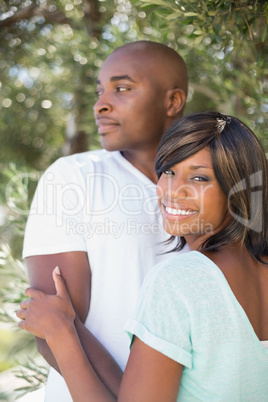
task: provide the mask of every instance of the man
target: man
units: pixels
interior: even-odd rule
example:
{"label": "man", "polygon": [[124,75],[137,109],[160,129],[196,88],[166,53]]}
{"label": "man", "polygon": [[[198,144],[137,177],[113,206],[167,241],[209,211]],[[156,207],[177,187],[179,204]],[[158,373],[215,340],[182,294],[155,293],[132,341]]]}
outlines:
{"label": "man", "polygon": [[[117,395],[121,374],[127,360],[129,347],[127,336],[124,332],[124,324],[134,307],[141,284],[146,273],[165,256],[158,255],[164,250],[161,244],[167,237],[162,228],[155,192],[156,176],[154,172],[154,160],[158,144],[164,132],[182,114],[187,93],[187,71],[182,58],[173,50],[161,44],[143,41],[126,44],[117,49],[106,59],[100,71],[97,83],[98,99],[94,107],[95,117],[104,150],[83,153],[58,159],[43,175],[34,198],[25,234],[24,250],[31,286],[51,294],[55,292],[51,271],[58,265],[64,278],[77,315],[76,326],[84,350],[96,371],[113,393]],[[52,369],[48,380],[46,401],[68,401],[68,391],[61,376]],[[37,339],[37,348],[53,368],[58,369],[55,360],[44,340]],[[115,364],[114,359],[119,364],[118,371],[110,370]]]}

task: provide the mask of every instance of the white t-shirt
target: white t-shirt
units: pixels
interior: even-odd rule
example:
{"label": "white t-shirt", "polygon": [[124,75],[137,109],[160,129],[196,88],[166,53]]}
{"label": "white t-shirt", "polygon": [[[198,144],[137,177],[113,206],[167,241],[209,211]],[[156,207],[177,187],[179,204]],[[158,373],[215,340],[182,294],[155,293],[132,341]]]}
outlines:
{"label": "white t-shirt", "polygon": [[[155,264],[169,256],[158,254],[166,248],[161,243],[169,237],[163,230],[154,184],[122,156],[120,152],[108,152],[104,150],[98,150],[61,158],[49,167],[40,180],[32,205],[26,228],[23,253],[23,257],[73,251],[87,251],[92,274],[91,297],[90,311],[85,324],[114,357],[123,370],[129,354],[129,340],[124,328],[127,318],[132,315],[142,282],[146,274]],[[64,382],[55,370],[51,370],[48,382],[46,401],[57,402],[68,400]]]}

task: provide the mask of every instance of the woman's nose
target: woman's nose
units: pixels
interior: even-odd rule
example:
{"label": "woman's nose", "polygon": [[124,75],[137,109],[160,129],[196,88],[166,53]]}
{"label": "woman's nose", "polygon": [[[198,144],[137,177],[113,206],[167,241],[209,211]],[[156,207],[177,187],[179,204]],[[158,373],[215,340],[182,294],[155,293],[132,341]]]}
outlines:
{"label": "woman's nose", "polygon": [[166,181],[164,186],[161,185],[161,180],[159,180],[156,190],[156,191],[158,198],[162,198],[164,196],[168,197],[171,201],[175,201],[182,200],[186,199],[188,196],[190,191],[189,186],[186,185],[181,183],[175,182],[171,180]]}
{"label": "woman's nose", "polygon": [[166,193],[169,198],[173,201],[183,200],[187,198],[188,194],[188,192],[185,186],[178,186],[180,187],[170,189],[167,193]]}

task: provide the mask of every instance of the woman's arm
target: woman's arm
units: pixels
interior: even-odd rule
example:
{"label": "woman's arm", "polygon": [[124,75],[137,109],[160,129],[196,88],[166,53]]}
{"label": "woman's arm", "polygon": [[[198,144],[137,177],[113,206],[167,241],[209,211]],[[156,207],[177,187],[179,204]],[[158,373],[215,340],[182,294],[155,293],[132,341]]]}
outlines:
{"label": "woman's arm", "polygon": [[21,310],[17,311],[17,316],[23,320],[18,323],[20,328],[28,331],[40,338],[45,339],[57,361],[58,366],[66,382],[72,397],[75,402],[84,402],[86,397],[87,400],[108,402],[117,400],[98,377],[88,360],[81,345],[74,323],[75,317],[75,313],[63,279],[60,274],[58,266],[53,272],[53,277],[56,289],[56,295],[48,295],[41,291],[31,288],[27,289],[25,294],[32,299],[24,300],[21,304]]}
{"label": "woman's arm", "polygon": [[73,400],[76,402],[83,402],[86,400],[91,401],[114,402],[116,399],[99,378],[93,369],[86,356],[77,335],[74,325],[63,325],[61,330],[60,328],[57,335],[53,334],[47,337],[47,342],[57,360],[58,365],[65,380]]}
{"label": "woman's arm", "polygon": [[[52,274],[55,266],[59,266],[69,295],[76,314],[75,325],[80,342],[89,361],[100,378],[111,391],[113,395],[117,396],[123,373],[119,366],[111,355],[92,333],[86,327],[84,323],[88,314],[91,296],[91,271],[87,253],[82,251],[71,251],[62,253],[46,255],[39,255],[27,257],[26,261],[31,287],[42,291],[47,294],[51,295],[55,294],[55,285]],[[57,362],[46,341],[36,337],[36,344],[39,352],[53,368],[60,372]]]}
{"label": "woman's arm", "polygon": [[[21,302],[21,308],[16,315],[23,320],[19,323],[19,327],[28,331],[41,338],[45,339],[56,359],[60,370],[66,382],[74,402],[84,402],[85,399],[98,402],[108,402],[116,400],[112,393],[108,390],[95,372],[88,360],[81,345],[74,323],[75,313],[63,279],[59,273],[59,269],[54,269],[53,274],[57,295],[49,295],[32,288],[26,290],[26,295],[32,299]],[[180,384],[183,366],[148,346],[139,339],[135,338],[125,373],[120,388],[118,400],[124,402],[171,402],[176,401]]]}
{"label": "woman's arm", "polygon": [[118,401],[123,402],[174,402],[177,400],[183,369],[184,367],[180,364],[142,342],[140,339],[135,337],[133,343],[128,361],[123,377],[120,388]]}
{"label": "woman's arm", "polygon": [[[110,354],[92,333],[88,329],[84,324],[88,313],[91,295],[91,272],[87,254],[86,252],[76,251],[47,255],[32,256],[26,258],[26,262],[28,270],[31,287],[42,291],[46,294],[51,295],[55,295],[55,284],[52,274],[55,266],[59,266],[61,271],[61,275],[64,281],[67,291],[76,314],[75,325],[80,342],[87,357],[99,377],[111,391],[113,395],[117,396],[119,391],[120,384],[122,377],[122,371],[116,362]],[[51,366],[60,372],[56,360],[45,339],[36,338],[36,342],[38,350]]]}

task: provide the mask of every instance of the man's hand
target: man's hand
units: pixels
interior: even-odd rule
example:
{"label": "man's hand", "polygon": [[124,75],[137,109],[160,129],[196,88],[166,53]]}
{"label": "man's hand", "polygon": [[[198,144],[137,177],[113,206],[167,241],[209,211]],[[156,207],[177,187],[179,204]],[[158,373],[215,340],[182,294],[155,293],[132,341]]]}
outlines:
{"label": "man's hand", "polygon": [[20,305],[21,309],[16,312],[17,316],[23,320],[17,324],[20,328],[28,331],[40,338],[46,339],[50,338],[61,328],[67,324],[74,325],[75,313],[67,290],[65,284],[58,267],[53,270],[53,278],[56,290],[56,295],[49,295],[39,290],[33,288],[29,288],[25,291],[25,295],[31,299],[21,301]]}

